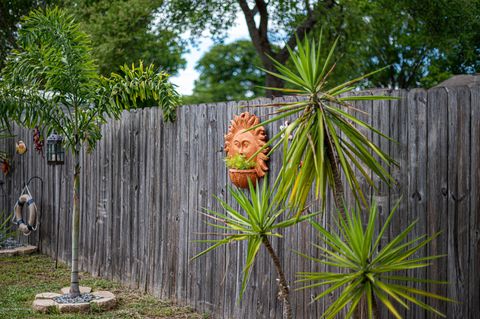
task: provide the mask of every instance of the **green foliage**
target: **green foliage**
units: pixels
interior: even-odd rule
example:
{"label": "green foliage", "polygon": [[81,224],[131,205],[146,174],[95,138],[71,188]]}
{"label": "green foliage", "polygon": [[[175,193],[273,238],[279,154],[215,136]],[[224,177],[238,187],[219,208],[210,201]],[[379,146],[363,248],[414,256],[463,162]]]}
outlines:
{"label": "green foliage", "polygon": [[207,210],[205,214],[212,222],[207,224],[219,230],[215,235],[220,239],[213,239],[199,240],[196,242],[212,244],[211,246],[192,258],[197,258],[223,245],[240,241],[246,241],[248,246],[246,258],[243,271],[243,278],[240,299],[244,292],[251,272],[251,268],[262,244],[262,236],[274,237],[282,237],[277,231],[280,229],[289,227],[316,215],[317,214],[310,214],[302,216],[297,215],[289,215],[282,202],[273,200],[274,193],[267,185],[267,181],[264,181],[263,185],[254,187],[249,180],[250,196],[239,189],[229,187],[229,191],[242,211],[237,210],[231,206],[225,201],[218,198],[217,199],[225,212],[223,213]]}
{"label": "green foliage", "polygon": [[244,170],[253,169],[256,165],[255,161],[249,160],[248,159],[244,157],[246,156],[239,154],[235,154],[237,155],[230,156],[224,159],[228,168]]}
{"label": "green foliage", "polygon": [[7,214],[1,213],[0,215],[5,216],[6,216],[5,220],[4,221],[0,221],[0,250],[2,247],[6,240],[15,236],[15,232],[11,226],[10,223],[12,219],[13,215],[13,213],[8,216],[5,215]]}
{"label": "green foliage", "polygon": [[[371,74],[365,75],[333,87],[329,87],[329,78],[336,66],[331,60],[334,54],[335,42],[324,58],[320,38],[318,44],[312,39],[297,44],[298,51],[289,50],[293,67],[288,67],[274,60],[273,61],[279,73],[267,72],[288,82],[294,88],[276,89],[286,94],[299,94],[308,97],[307,101],[287,103],[277,106],[276,115],[264,123],[284,120],[294,116],[294,120],[271,139],[268,144],[274,144],[272,151],[283,145],[284,152],[281,172],[282,180],[279,190],[279,196],[286,197],[290,192],[290,202],[299,208],[304,206],[312,185],[315,184],[316,195],[324,201],[328,184],[337,191],[335,170],[339,164],[347,182],[357,199],[366,202],[358,180],[354,172],[358,170],[370,185],[375,186],[366,167],[389,185],[394,180],[380,162],[390,165],[395,162],[358,129],[362,127],[383,137],[388,138],[373,127],[351,114],[355,109],[348,102],[360,100],[392,99],[386,96],[364,96],[344,95],[354,89],[356,84]],[[293,140],[288,139],[293,132]]]}
{"label": "green foliage", "polygon": [[18,37],[18,50],[14,50],[7,60],[0,83],[2,114],[19,122],[28,127],[43,125],[49,133],[54,130],[65,137],[65,146],[76,151],[85,141],[92,149],[101,137],[100,125],[106,121],[106,116],[119,117],[122,110],[137,107],[137,100],[141,101],[158,101],[170,120],[174,117],[173,112],[178,102],[178,98],[172,87],[166,81],[167,75],[163,73],[155,73],[153,66],[143,68],[142,64],[130,70],[126,67],[122,69],[124,75],[113,74],[110,78],[101,77],[97,72],[97,68],[91,55],[91,44],[87,35],[82,31],[71,15],[57,8],[43,10],[36,10],[24,19]]}
{"label": "green foliage", "polygon": [[158,14],[157,9],[164,1],[152,0],[84,0],[78,1],[66,0],[63,5],[74,14],[82,29],[90,36],[92,43],[92,54],[98,64],[100,73],[107,76],[112,72],[120,72],[119,66],[141,60],[148,64],[154,64],[169,73],[174,74],[181,68],[185,66],[186,62],[181,56],[185,51],[186,46],[181,40],[175,29],[167,28],[162,20],[154,21]]}
{"label": "green foliage", "polygon": [[478,72],[480,65],[478,54],[480,47],[479,29],[480,0],[451,0],[427,1],[405,0],[400,1],[392,0],[383,0],[379,1],[360,1],[356,4],[363,15],[370,18],[362,23],[363,32],[351,34],[353,49],[357,52],[352,56],[362,72],[368,72],[384,65],[392,65],[389,69],[370,78],[370,85],[391,87],[410,88],[421,86],[429,87],[438,83],[453,74]]}
{"label": "green foliage", "polygon": [[199,79],[195,81],[195,85],[192,96],[188,100],[189,103],[203,103],[236,100],[242,100],[264,95],[264,90],[260,86],[264,84],[265,76],[256,66],[260,66],[261,62],[259,57],[250,41],[244,40],[240,40],[226,45],[220,44],[214,46],[197,62],[196,69],[200,74]]}
{"label": "green foliage", "polygon": [[157,102],[163,111],[164,120],[173,122],[176,117],[176,109],[179,103],[179,96],[174,87],[168,80],[169,75],[164,72],[156,72],[154,66],[151,64],[145,67],[141,60],[137,68],[133,63],[131,69],[126,65],[120,67],[122,74],[112,73],[110,78],[102,77],[102,85],[106,88],[106,92],[112,106],[117,108],[119,105],[121,109],[128,110],[132,108],[153,106]]}
{"label": "green foliage", "polygon": [[16,47],[16,34],[18,31],[18,27],[22,16],[26,15],[30,11],[40,6],[44,6],[58,2],[57,0],[2,0],[0,3],[0,11],[1,15],[0,22],[0,71],[4,66],[5,60],[7,55],[12,49]]}
{"label": "green foliage", "polygon": [[[371,0],[309,1],[301,2],[293,1],[255,1],[264,4],[268,13],[268,35],[269,45],[283,43],[295,32],[305,33],[297,27],[307,20],[308,12],[313,12],[314,25],[308,33],[312,37],[316,37],[323,27],[328,40],[340,38],[337,54],[344,62],[330,78],[330,84],[340,84],[357,75],[372,72],[382,66],[391,65],[386,71],[373,76],[361,86],[368,87],[384,87],[397,88],[430,87],[457,73],[480,73],[480,61],[479,57],[480,45],[480,0],[443,0],[429,1],[407,0]],[[235,18],[241,10],[237,4],[241,1],[200,0],[179,0],[164,2],[163,7],[167,17],[166,22],[176,28],[190,31],[194,40],[199,39],[203,31],[208,30],[213,33],[214,37],[222,39],[226,33],[234,24]],[[253,11],[257,25],[260,20],[257,5]],[[273,56],[280,50],[273,47],[272,52],[264,51]],[[270,70],[263,59],[263,66]]]}
{"label": "green foliage", "polygon": [[409,310],[408,302],[414,304],[428,311],[444,317],[438,310],[419,300],[417,296],[428,297],[445,301],[453,301],[448,298],[408,286],[415,283],[426,283],[447,284],[444,282],[412,277],[397,274],[400,272],[430,266],[430,261],[443,256],[414,257],[419,251],[437,237],[439,233],[430,236],[424,235],[410,240],[409,236],[417,222],[411,224],[389,242],[380,246],[381,241],[391,222],[399,203],[390,213],[376,236],[375,225],[380,225],[377,205],[373,204],[369,210],[368,221],[365,226],[362,222],[362,214],[360,210],[352,211],[345,211],[345,217],[339,214],[336,231],[328,230],[316,222],[310,222],[319,233],[319,237],[326,247],[321,244],[313,245],[322,252],[320,258],[311,257],[300,253],[300,255],[320,264],[336,268],[338,272],[298,272],[299,283],[310,283],[301,289],[328,287],[314,298],[315,302],[337,290],[341,290],[340,295],[323,314],[322,318],[335,318],[340,311],[349,306],[346,318],[350,317],[354,312],[362,297],[366,298],[369,318],[377,311],[375,297],[397,318],[401,318],[395,303]]}

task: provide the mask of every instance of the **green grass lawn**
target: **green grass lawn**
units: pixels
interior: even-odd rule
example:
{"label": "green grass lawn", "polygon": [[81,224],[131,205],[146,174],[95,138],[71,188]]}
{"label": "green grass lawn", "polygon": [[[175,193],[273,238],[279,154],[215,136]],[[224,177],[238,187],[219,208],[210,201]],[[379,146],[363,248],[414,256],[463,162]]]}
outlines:
{"label": "green grass lawn", "polygon": [[117,296],[118,304],[114,311],[106,312],[98,312],[93,310],[86,314],[71,314],[67,315],[53,314],[37,314],[31,308],[35,295],[42,292],[58,292],[63,287],[69,284],[70,272],[66,265],[60,263],[58,268],[54,269],[54,262],[47,256],[37,254],[29,256],[0,257],[0,318],[10,319],[19,318],[127,318],[150,318],[201,319],[208,318],[208,316],[195,313],[190,308],[174,306],[171,302],[159,300],[151,295],[125,287],[118,283],[94,277],[87,273],[81,273],[81,285],[91,287],[95,290],[109,290]]}

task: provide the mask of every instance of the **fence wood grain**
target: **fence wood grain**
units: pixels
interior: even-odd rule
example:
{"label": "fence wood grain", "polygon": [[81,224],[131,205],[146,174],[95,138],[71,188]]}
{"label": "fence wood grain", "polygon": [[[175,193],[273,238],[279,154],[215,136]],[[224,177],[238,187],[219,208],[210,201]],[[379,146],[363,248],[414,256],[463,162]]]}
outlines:
{"label": "fence wood grain", "polygon": [[[212,238],[211,229],[199,213],[204,208],[219,210],[220,204],[212,198],[214,194],[236,207],[227,189],[230,184],[224,163],[223,136],[233,115],[246,111],[253,112],[265,120],[273,110],[255,107],[272,101],[265,99],[248,101],[182,106],[175,123],[163,123],[161,110],[153,108],[123,113],[121,121],[110,120],[102,128],[103,138],[92,153],[82,152],[80,264],[83,270],[124,283],[212,314],[216,318],[281,318],[281,305],[277,298],[276,274],[272,263],[265,252],[261,251],[243,300],[239,302],[243,263],[246,253],[246,244],[242,243],[222,248],[200,259],[190,260],[194,255],[207,247],[206,243],[195,243],[197,239]],[[363,180],[361,184],[368,199],[378,202],[381,217],[379,226],[384,222],[388,212],[400,199],[399,208],[389,231],[382,240],[382,245],[415,220],[418,224],[410,237],[443,232],[430,246],[422,250],[421,254],[448,254],[445,258],[434,261],[430,268],[408,271],[407,275],[450,281],[446,286],[416,284],[417,288],[427,289],[460,301],[456,304],[427,300],[451,318],[477,318],[480,311],[480,119],[480,87],[459,87],[397,91],[375,90],[366,94],[391,94],[401,98],[393,101],[358,102],[354,106],[371,114],[359,116],[399,142],[394,143],[374,135],[370,137],[396,160],[400,166],[389,168],[397,183],[390,188],[375,179],[378,190],[373,192]],[[4,181],[0,195],[0,211],[11,212],[26,179],[39,175],[44,181],[43,198],[39,181],[32,182],[31,188],[42,210],[40,231],[30,237],[18,236],[23,242],[38,243],[42,252],[66,262],[70,259],[70,230],[72,195],[72,159],[69,155],[64,166],[50,167],[33,149],[31,130],[14,127],[15,139],[0,141],[0,146],[13,155],[13,171]],[[297,250],[314,256],[320,254],[309,242],[320,243],[311,227],[305,223],[283,231],[284,239],[271,241],[284,263],[286,275],[292,286],[292,304],[297,318],[318,318],[339,293],[334,293],[314,305],[309,302],[323,289],[294,291],[295,271],[316,271],[330,269],[299,257],[292,250]],[[270,184],[281,167],[281,154],[277,151],[270,160]],[[13,141],[23,139],[30,149],[25,156],[14,155]],[[325,212],[320,221],[324,226],[333,227],[331,195]],[[403,314],[409,318],[432,318],[429,314],[416,306]],[[282,123],[272,123],[266,126],[268,136],[273,136]],[[311,195],[312,211],[320,208]],[[284,97],[276,101],[296,101],[296,97]],[[347,191],[347,202],[353,204],[353,196]]]}

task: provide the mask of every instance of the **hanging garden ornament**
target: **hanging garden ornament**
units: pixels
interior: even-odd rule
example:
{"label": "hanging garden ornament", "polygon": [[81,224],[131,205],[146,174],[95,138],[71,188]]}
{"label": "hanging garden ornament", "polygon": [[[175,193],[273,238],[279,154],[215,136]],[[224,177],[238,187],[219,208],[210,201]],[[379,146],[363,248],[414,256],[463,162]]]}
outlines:
{"label": "hanging garden ornament", "polygon": [[44,139],[38,127],[35,127],[33,134],[33,141],[35,146],[35,150],[43,157],[43,153]]}
{"label": "hanging garden ornament", "polygon": [[[268,159],[268,148],[263,148],[267,141],[267,136],[263,126],[257,126],[260,122],[258,117],[248,112],[245,112],[239,115],[235,115],[228,129],[228,133],[225,136],[225,145],[224,149],[227,154],[226,162],[229,169],[229,175],[234,185],[241,188],[248,188],[248,180],[255,184],[258,178],[263,177],[268,169],[266,162]],[[257,127],[254,129],[251,127]]]}
{"label": "hanging garden ornament", "polygon": [[9,163],[8,159],[2,159],[0,163],[0,169],[6,177],[6,175],[8,175],[11,169],[10,163]]}
{"label": "hanging garden ornament", "polygon": [[17,154],[22,155],[27,152],[27,148],[24,142],[20,140],[16,144],[16,153],[19,153]]}
{"label": "hanging garden ornament", "polygon": [[65,151],[63,147],[63,137],[54,133],[52,133],[47,139],[47,164],[50,165],[59,165],[64,164],[65,156]]}

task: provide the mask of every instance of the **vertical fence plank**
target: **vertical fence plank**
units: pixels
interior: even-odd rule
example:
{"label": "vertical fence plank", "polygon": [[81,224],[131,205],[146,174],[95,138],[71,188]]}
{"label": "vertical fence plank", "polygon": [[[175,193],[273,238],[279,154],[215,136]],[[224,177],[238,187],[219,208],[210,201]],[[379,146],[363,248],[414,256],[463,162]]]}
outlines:
{"label": "vertical fence plank", "polygon": [[471,188],[470,195],[470,207],[469,211],[470,231],[468,270],[468,280],[469,284],[468,295],[468,313],[465,318],[473,318],[480,313],[480,275],[480,206],[480,117],[480,86],[475,86],[470,88],[471,96],[471,110],[470,143],[471,147],[470,170],[470,184]]}
{"label": "vertical fence plank", "polygon": [[153,210],[154,216],[154,221],[156,229],[154,240],[155,244],[154,249],[155,251],[151,267],[152,271],[151,278],[152,278],[151,285],[152,286],[151,291],[153,291],[155,295],[160,296],[161,294],[161,290],[162,274],[161,267],[163,248],[162,241],[163,243],[163,233],[164,217],[166,213],[162,210],[162,197],[163,165],[162,158],[164,142],[164,132],[163,128],[162,115],[160,109],[155,109],[153,116],[155,120],[155,132],[154,139],[155,147],[154,154],[155,170],[156,174],[154,180],[155,185],[153,198],[154,200],[154,206]]}
{"label": "vertical fence plank", "polygon": [[[442,237],[432,242],[429,249],[429,255],[437,255],[447,253],[447,236],[448,232],[447,223],[447,216],[448,212],[447,208],[448,182],[447,166],[448,154],[448,96],[444,88],[433,89],[428,92],[427,113],[427,179],[427,212],[428,234],[432,235],[440,231],[444,231]],[[447,280],[447,263],[443,260],[437,260],[432,262],[432,266],[428,270],[429,278],[437,280]],[[430,291],[444,296],[447,292],[446,287],[442,287],[437,285],[429,285]],[[434,300],[431,304],[445,314],[447,308],[446,303]]]}
{"label": "vertical fence plank", "polygon": [[[469,137],[470,129],[470,90],[465,86],[448,92],[448,118],[449,122],[448,131],[448,214],[447,220],[448,226],[448,247],[448,280],[450,284],[448,288],[448,296],[454,300],[467,301],[468,281],[468,271],[467,267],[468,259],[469,234],[470,178],[470,141]],[[468,302],[462,302],[448,307],[447,317],[452,318],[466,318]]]}
{"label": "vertical fence plank", "polygon": [[[397,215],[401,215],[402,219],[399,224],[396,234],[418,218],[418,226],[414,229],[413,234],[408,238],[411,240],[426,233],[426,203],[427,194],[426,183],[427,171],[426,167],[427,163],[423,159],[427,152],[427,146],[426,142],[427,138],[427,94],[425,90],[414,90],[409,92],[407,99],[407,108],[405,111],[407,115],[408,134],[406,147],[408,154],[407,164],[405,168],[407,179],[405,184],[406,190],[406,194],[404,200],[408,202],[406,207],[400,206]],[[427,273],[426,269],[419,269],[406,272],[411,276],[419,276],[425,278]],[[425,318],[425,310],[419,307],[412,307],[416,318]],[[414,287],[421,289],[426,289],[425,284],[418,284]],[[421,250],[422,255],[427,252],[425,248]],[[425,298],[419,297],[420,300],[425,301]]]}

